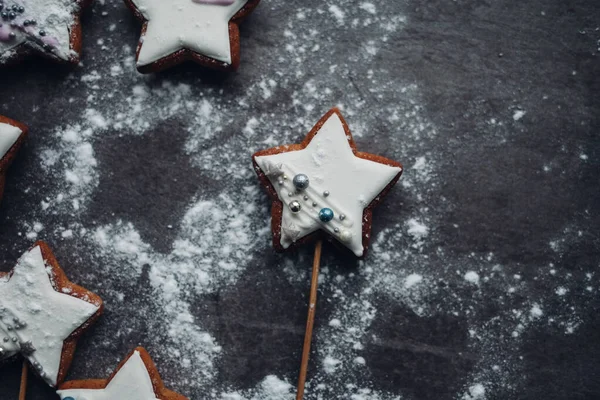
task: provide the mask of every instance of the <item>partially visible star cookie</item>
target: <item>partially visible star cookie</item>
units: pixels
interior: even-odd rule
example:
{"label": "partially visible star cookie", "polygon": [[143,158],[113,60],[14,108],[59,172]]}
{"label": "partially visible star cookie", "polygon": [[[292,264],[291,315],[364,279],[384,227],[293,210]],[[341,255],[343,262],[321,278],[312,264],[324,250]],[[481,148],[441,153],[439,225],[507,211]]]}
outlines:
{"label": "partially visible star cookie", "polygon": [[259,4],[259,0],[125,0],[138,18],[144,21],[141,37],[138,45],[136,57],[137,68],[141,73],[157,72],[188,60],[194,61],[207,67],[222,70],[236,70],[240,62],[240,38],[238,24]]}
{"label": "partially visible star cookie", "polygon": [[117,399],[130,400],[187,400],[187,398],[170,390],[166,389],[156,367],[151,358],[144,348],[138,347],[125,358],[108,380],[95,379],[64,382],[57,393],[62,400],[113,400]]}
{"label": "partially visible star cookie", "polygon": [[82,42],[82,32],[80,18],[82,11],[93,0],[0,0],[0,65],[14,63],[27,55],[35,53],[55,60],[62,63],[79,64]]}
{"label": "partially visible star cookie", "polygon": [[18,122],[2,116],[0,114],[0,200],[2,197],[6,176],[8,168],[16,156],[18,151],[25,139],[28,130],[26,126]]}
{"label": "partially visible star cookie", "polygon": [[284,250],[307,241],[324,231],[358,257],[363,257],[368,247],[373,209],[398,180],[402,172],[402,164],[380,156],[358,151],[347,125],[338,109],[334,108],[323,117],[300,144],[285,145],[257,152],[252,156],[255,170],[272,199],[272,227],[274,248]]}
{"label": "partially visible star cookie", "polygon": [[22,256],[13,270],[7,273],[0,273],[0,360],[11,358],[19,353],[29,361],[35,372],[53,387],[63,381],[73,358],[78,338],[100,315],[103,309],[102,300],[95,294],[70,282],[60,267],[47,244],[40,242]]}

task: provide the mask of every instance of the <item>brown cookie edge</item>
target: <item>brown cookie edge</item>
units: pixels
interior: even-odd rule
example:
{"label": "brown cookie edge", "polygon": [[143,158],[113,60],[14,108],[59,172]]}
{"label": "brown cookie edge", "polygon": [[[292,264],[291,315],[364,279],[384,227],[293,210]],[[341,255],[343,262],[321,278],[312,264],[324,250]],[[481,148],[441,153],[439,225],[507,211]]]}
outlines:
{"label": "brown cookie edge", "polygon": [[[241,49],[239,31],[239,25],[259,4],[261,0],[250,0],[229,20],[229,29],[231,56],[232,61],[230,65],[189,49],[181,49],[162,58],[152,63],[142,66],[137,65],[139,54],[143,43],[139,39],[136,50],[136,67],[139,72],[144,74],[160,72],[187,61],[192,61],[200,65],[213,69],[228,72],[234,71],[239,69]],[[124,0],[125,4],[131,9],[134,14],[143,24],[140,39],[145,36],[148,22],[132,0]]]}
{"label": "brown cookie edge", "polygon": [[[402,164],[382,156],[358,151],[349,127],[339,109],[335,106],[325,114],[314,126],[301,143],[296,144],[282,145],[257,152],[252,155],[253,166],[262,185],[266,190],[272,201],[271,218],[271,228],[273,235],[273,246],[278,252],[290,251],[300,246],[314,241],[320,238],[325,238],[333,244],[360,259],[364,258],[368,253],[372,223],[372,213],[374,208],[398,181],[403,171]],[[363,211],[362,222],[362,230],[363,254],[358,257],[349,249],[341,243],[334,237],[321,229],[304,237],[293,243],[286,250],[281,244],[281,231],[283,204],[278,197],[275,189],[270,181],[257,164],[256,157],[266,156],[305,149],[320,130],[323,125],[334,113],[341,119],[350,146],[355,156],[378,163],[400,168],[400,171]]]}
{"label": "brown cookie edge", "polygon": [[[82,334],[86,330],[99,318],[102,313],[104,308],[102,300],[99,296],[88,290],[69,281],[66,275],[58,263],[48,244],[42,241],[37,241],[28,251],[28,252],[39,246],[46,265],[50,267],[52,271],[52,277],[49,278],[55,291],[67,295],[77,298],[99,307],[97,311],[68,337],[64,340],[56,383],[59,384],[64,380],[74,356],[77,341]],[[0,273],[0,278],[7,276],[13,276],[14,268],[8,272]],[[70,293],[64,293],[62,289],[70,289]]]}
{"label": "brown cookie edge", "polygon": [[82,42],[82,34],[81,15],[85,9],[91,5],[94,0],[75,0],[79,8],[76,12],[72,14],[73,18],[73,23],[69,28],[69,50],[74,51],[76,55],[71,54],[67,59],[63,59],[47,51],[40,51],[39,48],[31,46],[26,42],[14,48],[14,54],[6,59],[0,65],[0,69],[6,67],[11,67],[34,55],[38,55],[43,58],[51,60],[61,65],[72,66],[79,64],[81,58]]}
{"label": "brown cookie edge", "polygon": [[123,359],[112,373],[108,379],[92,379],[68,381],[60,385],[59,390],[82,389],[102,389],[106,388],[112,379],[117,375],[120,370],[136,351],[138,351],[145,365],[151,379],[155,394],[159,400],[188,400],[188,398],[180,394],[166,388],[152,359],[148,352],[142,347],[138,347],[133,350]]}

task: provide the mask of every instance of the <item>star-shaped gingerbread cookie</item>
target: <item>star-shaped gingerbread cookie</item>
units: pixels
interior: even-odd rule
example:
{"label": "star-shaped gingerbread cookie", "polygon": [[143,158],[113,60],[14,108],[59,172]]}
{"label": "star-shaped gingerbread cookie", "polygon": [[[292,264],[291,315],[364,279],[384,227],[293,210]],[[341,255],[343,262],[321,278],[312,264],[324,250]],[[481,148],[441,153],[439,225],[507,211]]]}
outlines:
{"label": "star-shaped gingerbread cookie", "polygon": [[186,61],[191,60],[208,67],[221,70],[236,70],[240,62],[240,38],[238,25],[258,4],[259,0],[125,0],[138,18],[144,21],[141,37],[138,45],[136,57],[137,69],[143,73],[156,72]]}
{"label": "star-shaped gingerbread cookie", "polygon": [[252,156],[255,170],[273,201],[272,210],[272,226],[274,247],[279,250],[287,249],[314,237],[320,232],[326,232],[339,243],[351,250],[358,257],[364,256],[368,246],[373,208],[398,180],[402,172],[401,164],[386,158],[357,150],[349,129],[339,110],[334,108],[323,117],[300,144],[285,145],[258,152]]}
{"label": "star-shaped gingerbread cookie", "polygon": [[70,282],[60,267],[49,247],[43,242],[39,242],[22,256],[13,270],[7,273],[0,273],[0,360],[11,358],[19,353],[29,361],[35,372],[53,387],[63,381],[74,355],[77,339],[100,315],[103,309],[102,300],[95,294]]}
{"label": "star-shaped gingerbread cookie", "polygon": [[157,369],[151,358],[144,348],[138,347],[123,360],[108,380],[96,379],[64,382],[57,393],[62,400],[113,400],[117,399],[130,400],[187,400],[187,398],[165,388]]}
{"label": "star-shaped gingerbread cookie", "polygon": [[2,116],[0,116],[0,200],[2,197],[6,176],[8,168],[16,156],[17,153],[24,141],[28,130],[26,126],[18,122]]}
{"label": "star-shaped gingerbread cookie", "polygon": [[13,63],[29,54],[36,53],[63,63],[75,64],[79,63],[82,44],[82,32],[80,18],[83,9],[90,4],[92,0],[1,0],[0,5],[0,65]]}

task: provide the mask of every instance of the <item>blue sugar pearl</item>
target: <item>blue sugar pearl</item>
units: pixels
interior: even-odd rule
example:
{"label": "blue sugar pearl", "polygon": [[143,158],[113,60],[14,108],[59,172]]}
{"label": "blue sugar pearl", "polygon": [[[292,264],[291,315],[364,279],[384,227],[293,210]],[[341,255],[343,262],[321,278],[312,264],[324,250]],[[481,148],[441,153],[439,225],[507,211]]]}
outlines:
{"label": "blue sugar pearl", "polygon": [[303,190],[309,187],[309,179],[307,175],[305,174],[298,174],[294,176],[293,181],[294,186],[299,190]]}
{"label": "blue sugar pearl", "polygon": [[327,222],[331,221],[334,217],[334,211],[329,208],[324,208],[320,210],[319,215],[319,219],[323,222]]}
{"label": "blue sugar pearl", "polygon": [[69,397],[64,397],[63,400],[76,400],[72,397],[68,396]]}

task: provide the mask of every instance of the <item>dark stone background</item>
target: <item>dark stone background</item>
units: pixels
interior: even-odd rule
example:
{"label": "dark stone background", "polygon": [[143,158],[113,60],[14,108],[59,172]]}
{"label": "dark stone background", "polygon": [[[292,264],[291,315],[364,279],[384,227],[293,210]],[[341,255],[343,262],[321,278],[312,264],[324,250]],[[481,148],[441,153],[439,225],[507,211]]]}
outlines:
{"label": "dark stone background", "polygon": [[[472,252],[493,252],[500,263],[514,264],[525,277],[537,266],[553,261],[558,271],[576,274],[597,270],[600,262],[600,190],[600,2],[592,0],[568,1],[483,1],[399,1],[397,5],[409,22],[394,35],[392,49],[383,53],[377,60],[418,84],[427,116],[441,133],[429,145],[441,155],[444,177],[437,189],[448,202],[434,205],[436,214],[448,222],[436,229],[436,243],[425,248],[435,260],[438,245],[457,259]],[[303,286],[293,286],[280,274],[262,267],[282,260],[268,251],[259,257],[234,287],[198,300],[207,325],[227,351],[220,362],[221,379],[234,388],[250,388],[271,372],[295,381],[305,318]],[[380,337],[366,346],[365,355],[375,389],[401,394],[408,399],[459,399],[478,356],[469,352],[464,319],[450,316],[420,317],[391,299],[380,298],[379,314],[370,330]],[[163,224],[180,220],[188,201],[201,183],[209,194],[214,181],[189,178],[190,165],[182,152],[158,157],[153,168],[142,168],[139,161],[185,139],[182,134],[170,135],[178,121],[155,128],[157,140],[147,143],[146,136],[114,138],[106,150],[96,149],[100,165],[124,164],[101,175],[109,178],[94,197],[88,217],[100,223],[116,215],[134,220],[147,241],[161,251],[168,249],[172,241],[164,232],[154,233],[156,219]],[[0,73],[0,112],[30,125],[33,136],[9,172],[5,196],[0,211],[0,259],[7,270],[31,243],[20,234],[19,218],[42,199],[45,182],[39,182],[36,193],[25,192],[31,184],[22,180],[24,170],[37,167],[33,155],[44,139],[38,133],[52,130],[55,125],[74,118],[78,110],[71,108],[57,83],[67,78],[69,72],[46,61],[31,60]],[[487,392],[487,399],[591,400],[600,398],[600,303],[596,286],[596,299],[582,299],[582,323],[571,336],[553,328],[536,327],[527,331],[519,354],[524,357],[525,379],[498,383]],[[242,68],[238,75],[227,77],[190,66],[178,67],[161,75],[175,81],[200,73],[203,83],[234,92],[238,81],[265,68],[252,54],[267,54],[282,33],[272,29],[268,21],[307,2],[287,1],[285,7],[265,0],[242,28]],[[98,4],[84,18],[84,64],[96,61],[87,50],[103,35],[107,19],[100,16]],[[517,107],[516,98],[528,116],[499,136],[485,136],[488,120]],[[0,375],[0,399],[17,399],[20,365],[3,366]],[[60,260],[75,278],[75,265],[87,262],[75,241],[53,246]],[[119,18],[118,30],[124,42],[134,46],[140,27],[122,6],[110,14]],[[548,245],[563,226],[575,226],[585,233],[580,239],[566,242],[557,262]],[[373,226],[386,225],[385,215],[401,203],[410,210],[410,200],[398,191],[383,206]],[[27,399],[54,399],[51,390],[32,378]],[[180,183],[175,189],[160,183],[162,166],[168,166]],[[126,190],[131,185],[137,186],[139,196],[128,200],[110,194]],[[70,377],[89,376],[77,356]],[[558,301],[544,305],[547,314],[567,312]],[[335,45],[342,55],[358,38],[349,37]],[[327,304],[323,304],[316,326],[327,324]],[[145,211],[156,201],[176,207],[157,207],[149,219]],[[95,354],[84,336],[79,354]],[[118,343],[115,354],[126,354],[132,343]],[[100,332],[110,332],[110,312],[101,323]],[[557,166],[550,175],[540,172],[546,162]],[[432,302],[453,301],[440,290]],[[381,136],[378,145],[364,148],[373,152],[385,149]],[[580,151],[589,156],[585,163],[579,162]],[[267,304],[264,315],[254,306]],[[473,301],[488,305],[488,300],[474,297]],[[48,215],[45,224],[60,223]],[[500,312],[490,304],[489,315]],[[43,105],[33,114],[33,105]],[[457,234],[452,224],[462,226]],[[270,302],[274,292],[279,301]],[[311,372],[321,367],[313,363]],[[282,103],[287,94],[279,93]],[[159,190],[160,196],[148,197]]]}

